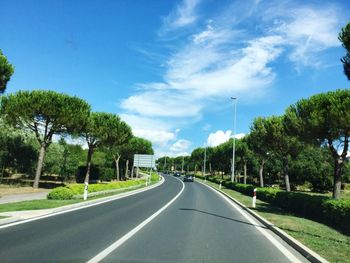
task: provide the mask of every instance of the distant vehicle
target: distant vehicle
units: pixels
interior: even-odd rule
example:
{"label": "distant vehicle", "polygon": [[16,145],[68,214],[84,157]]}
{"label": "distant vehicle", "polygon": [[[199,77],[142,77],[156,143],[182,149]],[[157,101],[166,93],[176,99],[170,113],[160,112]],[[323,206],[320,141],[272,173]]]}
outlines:
{"label": "distant vehicle", "polygon": [[186,182],[193,182],[194,180],[193,176],[191,175],[185,175],[183,181]]}
{"label": "distant vehicle", "polygon": [[181,173],[180,175],[180,172],[175,172],[174,175],[176,177],[180,177]]}

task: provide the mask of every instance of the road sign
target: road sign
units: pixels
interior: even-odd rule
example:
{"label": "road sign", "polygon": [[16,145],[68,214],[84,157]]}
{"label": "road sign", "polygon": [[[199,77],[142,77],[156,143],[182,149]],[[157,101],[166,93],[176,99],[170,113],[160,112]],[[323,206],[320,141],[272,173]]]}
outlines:
{"label": "road sign", "polygon": [[155,160],[154,155],[139,154],[135,154],[134,157],[134,167],[149,168],[155,168]]}

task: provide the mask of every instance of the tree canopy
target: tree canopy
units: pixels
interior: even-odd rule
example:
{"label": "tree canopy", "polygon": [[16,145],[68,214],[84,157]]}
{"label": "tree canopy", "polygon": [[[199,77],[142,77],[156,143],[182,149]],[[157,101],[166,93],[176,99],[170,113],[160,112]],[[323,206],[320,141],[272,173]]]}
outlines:
{"label": "tree canopy", "polygon": [[343,46],[346,50],[347,51],[346,55],[341,58],[341,61],[343,64],[344,73],[347,77],[349,81],[350,79],[350,23],[348,23],[341,31],[338,38],[342,43]]}
{"label": "tree canopy", "polygon": [[14,127],[27,130],[33,131],[40,146],[40,150],[34,183],[33,187],[37,188],[38,186],[42,168],[46,149],[51,144],[53,135],[57,135],[75,132],[79,128],[84,126],[91,107],[82,99],[63,94],[57,93],[53,91],[33,90],[35,91],[21,91],[1,98],[1,106],[0,110],[5,121]]}
{"label": "tree canopy", "polygon": [[7,84],[11,77],[14,72],[14,67],[9,62],[0,49],[0,94],[4,93],[6,88]]}
{"label": "tree canopy", "polygon": [[344,164],[349,147],[350,123],[350,90],[337,90],[312,96],[308,99],[299,100],[296,104],[292,105],[286,110],[285,121],[289,131],[297,134],[302,141],[328,145],[330,151],[334,160],[334,181],[333,198],[340,198],[341,176],[341,171]]}

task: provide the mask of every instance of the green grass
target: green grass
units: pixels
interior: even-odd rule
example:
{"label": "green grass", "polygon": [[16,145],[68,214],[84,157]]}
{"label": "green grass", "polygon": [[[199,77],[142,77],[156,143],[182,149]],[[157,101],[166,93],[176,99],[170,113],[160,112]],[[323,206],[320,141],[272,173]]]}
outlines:
{"label": "green grass", "polygon": [[[17,211],[34,210],[46,209],[55,208],[76,203],[83,202],[85,201],[83,199],[61,200],[49,200],[45,199],[43,200],[35,200],[18,202],[14,203],[4,204],[0,204],[0,213],[5,212]],[[135,188],[131,189],[122,189],[116,193],[106,193],[91,197],[88,198],[88,201],[119,194],[133,190],[137,189]],[[139,184],[139,188],[145,187],[144,182],[143,180],[143,185]]]}
{"label": "green grass", "polygon": [[[298,217],[288,213],[277,207],[273,206],[268,203],[258,200],[257,200],[255,209],[251,208],[252,204],[252,198],[235,191],[223,187],[222,190],[229,195],[243,204],[250,208],[269,221],[323,257],[331,262],[350,262],[350,236],[345,235],[325,225],[304,218]],[[207,184],[212,186],[218,188],[217,184],[207,181]],[[198,180],[203,182],[203,180],[197,179]]]}
{"label": "green grass", "polygon": [[2,204],[0,206],[0,212],[23,211],[26,210],[34,210],[45,209],[54,208],[66,205],[74,204],[75,203],[81,202],[81,200],[47,200],[43,199],[45,200],[34,200],[18,202],[14,203]]}

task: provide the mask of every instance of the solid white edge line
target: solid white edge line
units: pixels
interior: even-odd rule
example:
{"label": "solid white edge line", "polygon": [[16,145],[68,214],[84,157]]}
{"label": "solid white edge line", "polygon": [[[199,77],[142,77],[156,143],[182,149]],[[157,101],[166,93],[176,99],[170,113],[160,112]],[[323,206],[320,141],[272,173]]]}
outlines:
{"label": "solid white edge line", "polygon": [[101,261],[102,260],[124,243],[149,223],[168,207],[181,195],[185,188],[185,184],[180,180],[178,179],[182,184],[182,188],[181,190],[176,196],[160,209],[145,220],[126,234],[113,243],[94,257],[88,261],[86,262],[89,263],[96,263]]}
{"label": "solid white edge line", "polygon": [[[61,211],[53,212],[46,215],[36,217],[19,221],[3,225],[0,226],[0,229],[2,229],[13,226],[30,222],[50,217],[70,212],[90,207],[106,203],[120,199],[140,193],[144,192],[145,191],[150,190],[163,184],[165,180],[163,176],[161,177],[163,178],[161,182],[150,186],[145,188],[138,189],[128,192],[120,194],[115,197],[111,197],[110,199],[95,203],[85,205],[85,206],[76,207],[74,208]],[[65,208],[63,207],[65,206],[56,208],[57,210]],[[79,204],[85,204],[83,203],[76,203]]]}
{"label": "solid white edge line", "polygon": [[201,184],[212,190],[220,196],[228,203],[234,208],[242,215],[258,230],[277,248],[280,252],[286,256],[286,258],[292,262],[302,262],[296,257],[285,247],[269,233],[265,229],[258,226],[256,221],[247,214],[237,205],[234,202],[224,195],[211,187],[201,182],[198,182]]}

